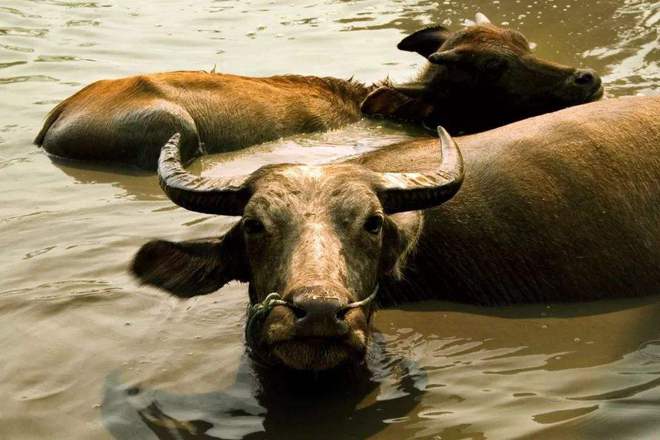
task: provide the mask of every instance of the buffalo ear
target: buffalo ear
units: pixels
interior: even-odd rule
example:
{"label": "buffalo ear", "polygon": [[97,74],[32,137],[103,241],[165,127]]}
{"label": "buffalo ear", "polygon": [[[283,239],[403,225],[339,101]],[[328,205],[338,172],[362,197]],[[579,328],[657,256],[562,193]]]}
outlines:
{"label": "buffalo ear", "polygon": [[395,113],[397,109],[412,100],[411,98],[391,87],[383,86],[370,93],[363,101],[361,104],[361,112],[366,115],[373,116],[390,116]]}
{"label": "buffalo ear", "polygon": [[403,39],[397,46],[398,49],[405,51],[416,52],[426,58],[431,54],[437,51],[449,37],[451,33],[448,29],[443,26],[433,26],[416,32]]}
{"label": "buffalo ear", "polygon": [[364,115],[371,116],[378,116],[390,119],[413,122],[422,122],[433,110],[433,106],[423,99],[423,93],[420,91],[413,92],[407,89],[401,91],[394,87],[383,86],[370,93],[361,104],[361,111]]}
{"label": "buffalo ear", "polygon": [[184,298],[212,293],[231,280],[247,281],[250,275],[246,261],[240,225],[236,225],[226,234],[218,239],[177,242],[155,240],[143,245],[134,258],[130,270],[142,283],[154,286],[165,290],[176,296]]}

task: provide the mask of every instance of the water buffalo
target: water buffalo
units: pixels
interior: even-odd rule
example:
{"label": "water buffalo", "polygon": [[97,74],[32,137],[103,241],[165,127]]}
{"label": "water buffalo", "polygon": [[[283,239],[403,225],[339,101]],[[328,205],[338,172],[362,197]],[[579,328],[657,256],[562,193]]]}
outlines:
{"label": "water buffalo", "polygon": [[214,292],[232,279],[248,282],[252,310],[262,313],[263,322],[252,330],[248,343],[259,358],[297,369],[320,370],[363,358],[367,345],[374,292],[380,306],[433,298],[492,305],[536,301],[582,300],[659,293],[660,284],[660,97],[635,97],[592,103],[529,119],[483,133],[452,139],[440,128],[440,141],[431,138],[389,147],[342,162],[316,166],[282,164],[265,166],[248,176],[210,179],[189,174],[180,163],[178,134],[163,148],[159,165],[160,184],[173,202],[189,210],[243,218],[219,239],[175,243],[157,240],[145,244],[135,257],[131,270],[142,282],[162,288],[182,298]]}
{"label": "water buffalo", "polygon": [[602,96],[601,80],[592,70],[576,69],[543,61],[533,55],[526,40],[519,32],[494,26],[483,15],[478,14],[478,23],[453,33],[441,26],[423,29],[407,37],[398,44],[399,49],[418,53],[431,61],[413,82],[397,86],[387,81],[370,85],[351,80],[290,75],[259,78],[207,72],[169,72],[95,82],[62,102],[51,111],[35,141],[52,155],[83,160],[120,161],[151,170],[155,170],[160,149],[173,132],[181,132],[182,159],[186,161],[202,153],[236,149],[298,133],[331,129],[356,121],[364,114],[409,121],[434,127],[441,123],[452,132],[474,132],[531,116],[598,99]]}

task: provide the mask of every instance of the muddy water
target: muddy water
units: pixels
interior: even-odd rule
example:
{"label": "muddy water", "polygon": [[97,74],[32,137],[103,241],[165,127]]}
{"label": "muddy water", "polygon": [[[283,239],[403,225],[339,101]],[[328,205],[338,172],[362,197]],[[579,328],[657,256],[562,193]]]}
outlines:
{"label": "muddy water", "polygon": [[[143,241],[155,237],[182,239],[215,235],[227,229],[233,219],[208,217],[176,208],[162,196],[151,174],[53,162],[30,143],[49,108],[90,81],[141,72],[183,69],[211,69],[255,75],[289,72],[357,77],[362,80],[405,79],[420,65],[420,57],[395,50],[396,41],[419,26],[440,22],[454,27],[479,10],[526,33],[542,56],[566,63],[592,66],[602,73],[610,95],[657,94],[660,76],[657,32],[660,10],[658,3],[629,0],[571,1],[337,1],[123,1],[11,0],[0,4],[0,326],[0,439],[305,438],[401,439],[406,438],[654,438],[660,430],[660,297],[582,304],[551,304],[491,309],[436,302],[379,312],[375,324],[380,333],[369,362],[372,376],[359,385],[306,395],[270,394],[243,355],[242,328],[247,286],[233,283],[215,294],[180,303],[153,289],[137,286],[126,273],[127,262]],[[282,140],[230,156],[204,158],[195,168],[212,174],[220,162],[228,172],[246,172],[260,163],[279,161],[321,161],[366,150],[413,135],[394,125],[362,122],[344,131]]]}

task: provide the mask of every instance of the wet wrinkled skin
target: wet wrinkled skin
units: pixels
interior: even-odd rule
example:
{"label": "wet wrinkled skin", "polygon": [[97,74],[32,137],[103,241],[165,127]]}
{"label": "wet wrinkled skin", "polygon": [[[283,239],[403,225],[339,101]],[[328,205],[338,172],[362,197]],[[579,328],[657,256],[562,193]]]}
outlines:
{"label": "wet wrinkled skin", "polygon": [[[361,174],[360,170],[348,169],[328,179],[318,179],[314,168],[298,167],[287,167],[274,170],[258,181],[257,191],[245,208],[242,222],[248,265],[252,268],[251,289],[260,301],[266,292],[280,292],[286,301],[299,301],[306,298],[320,298],[344,305],[368,296],[377,282],[378,265],[383,241],[389,240],[380,233],[365,232],[364,223],[372,216],[382,216],[382,209],[374,192],[361,181],[350,177]],[[331,324],[317,323],[305,328],[296,329],[294,309],[278,305],[269,315],[262,330],[260,347],[254,347],[258,353],[271,352],[289,366],[299,369],[322,369],[338,365],[348,359],[359,360],[364,357],[368,340],[368,311],[358,308],[350,309],[343,318],[348,328],[338,330]],[[256,222],[263,224],[263,229],[255,231],[245,227]]]}
{"label": "wet wrinkled skin", "polygon": [[[424,86],[416,97],[408,93],[408,99],[398,95],[398,101],[392,91],[380,91],[386,98],[389,105],[376,106],[367,101],[361,106],[364,114],[382,114],[388,117],[420,121],[430,128],[441,124],[452,133],[474,133],[529,117],[600,99],[604,93],[599,76],[591,69],[578,69],[543,60],[533,54],[527,40],[519,31],[498,27],[490,23],[480,23],[452,33],[444,27],[435,27],[420,31],[404,39],[398,47],[403,50],[415,51],[428,58],[432,64],[422,72],[418,80]],[[439,43],[439,49],[433,47]]]}

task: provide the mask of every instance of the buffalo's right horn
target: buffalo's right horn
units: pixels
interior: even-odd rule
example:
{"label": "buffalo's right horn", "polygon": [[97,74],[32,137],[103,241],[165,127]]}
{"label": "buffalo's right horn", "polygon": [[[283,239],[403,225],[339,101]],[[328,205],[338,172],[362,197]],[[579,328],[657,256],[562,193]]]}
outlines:
{"label": "buffalo's right horn", "polygon": [[158,165],[159,184],[171,201],[184,208],[193,211],[211,214],[241,216],[244,208],[251,196],[251,192],[245,176],[221,178],[208,178],[194,175],[186,171],[181,163],[180,150],[180,133],[175,133],[161,150]]}
{"label": "buffalo's right horn", "polygon": [[452,198],[460,188],[464,177],[463,160],[458,146],[442,126],[437,127],[439,139],[441,158],[441,163],[436,169],[428,172],[381,173],[381,183],[378,189],[378,196],[385,212],[389,214],[400,212],[425,209],[439,205]]}

